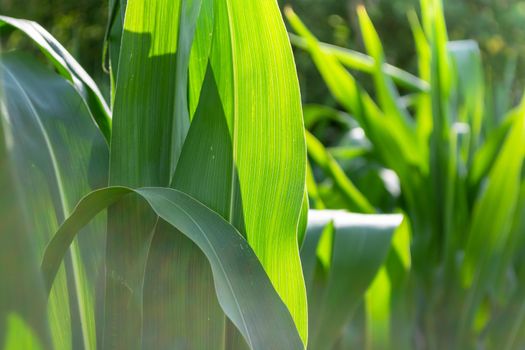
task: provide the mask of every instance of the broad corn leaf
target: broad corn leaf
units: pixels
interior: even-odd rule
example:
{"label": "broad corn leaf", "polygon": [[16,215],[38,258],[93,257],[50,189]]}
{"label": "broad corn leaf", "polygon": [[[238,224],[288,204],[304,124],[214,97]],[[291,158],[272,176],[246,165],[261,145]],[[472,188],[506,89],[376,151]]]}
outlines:
{"label": "broad corn leaf", "polygon": [[[158,0],[152,1],[131,0],[127,2],[124,21],[114,97],[113,129],[111,144],[110,183],[115,185],[140,186],[168,186],[173,175],[174,163],[180,153],[185,134],[189,126],[189,114],[179,104],[187,86],[187,69],[191,46],[191,39],[197,18],[199,2]],[[111,348],[126,349],[140,348],[142,341],[143,286],[148,252],[158,220],[146,205],[131,197],[109,209],[108,216],[106,295],[104,346]],[[130,231],[131,235],[127,237],[122,233]]]}
{"label": "broad corn leaf", "polygon": [[[314,350],[332,348],[340,335],[343,327],[348,321],[385,260],[391,244],[391,237],[403,218],[399,215],[373,215],[351,214],[341,211],[325,210],[323,211],[311,211],[309,215],[309,226],[301,256],[305,269],[309,299],[309,306],[312,316],[310,320],[310,340],[308,348]],[[327,234],[334,236],[323,249],[319,250]],[[325,261],[323,269],[313,268],[322,261]],[[333,225],[331,229],[323,230],[328,224]],[[323,255],[329,258],[322,258]]]}
{"label": "broad corn leaf", "polygon": [[[111,155],[111,184],[130,186],[168,186],[187,192],[219,213],[243,234],[257,255],[296,323],[304,343],[307,339],[306,300],[298,250],[298,230],[305,188],[306,155],[298,85],[292,54],[277,5],[272,1],[248,3],[237,1],[154,1],[130,0],[127,5],[116,85]],[[114,331],[119,320],[114,317],[106,318],[105,346],[136,347],[142,328],[142,300],[160,305],[160,296],[178,295],[175,299],[165,301],[168,310],[175,311],[172,315],[148,308],[145,317],[143,346],[168,346],[196,332],[204,343],[222,335],[218,330],[224,325],[212,296],[209,268],[202,254],[189,240],[149,212],[144,204],[128,198],[109,209],[107,303],[110,310],[106,315],[126,314],[124,326]],[[172,286],[167,282],[185,274],[191,260],[199,288]],[[192,300],[197,309],[191,316],[178,300]],[[167,331],[170,324],[185,325],[170,334],[155,326],[162,324]],[[132,238],[124,238],[122,233],[134,228]],[[131,221],[125,213],[136,212]],[[282,199],[276,200],[275,193],[283,193]],[[206,320],[214,326],[201,327]],[[161,263],[169,268],[158,269]],[[141,288],[143,282],[145,286],[144,297]],[[147,264],[145,279],[142,272]],[[208,19],[202,15],[213,13]]]}
{"label": "broad corn leaf", "polygon": [[[15,235],[26,236],[30,243],[25,254],[40,258],[52,232],[69,214],[74,204],[86,191],[107,185],[107,172],[108,152],[106,142],[98,129],[81,97],[69,82],[62,77],[50,71],[38,61],[17,53],[12,53],[1,56],[0,69],[2,80],[1,117],[9,162],[7,171],[16,179],[14,203],[19,202],[23,215],[19,219],[24,226]],[[99,218],[85,230],[91,233],[75,242],[57,279],[57,283],[50,296],[47,310],[53,343],[56,348],[67,349],[82,347],[93,350],[96,346],[95,321],[96,317],[95,302],[95,287],[102,273],[103,243],[103,218]],[[38,289],[35,287],[35,303],[38,298]],[[16,232],[7,231],[6,239]],[[36,314],[39,307],[34,305]]]}
{"label": "broad corn leaf", "polygon": [[[233,221],[239,220],[241,207],[245,225],[244,234],[260,260],[280,296],[288,307],[296,323],[303,342],[307,343],[307,315],[306,298],[297,242],[297,232],[305,187],[306,153],[298,82],[291,49],[283,22],[276,2],[271,0],[258,1],[228,0],[227,5],[227,22],[220,22],[220,33],[229,33],[230,44],[221,47],[221,57],[229,57],[222,50],[231,46],[232,83],[221,97],[232,102],[231,116],[225,107],[232,137],[234,164],[238,174],[237,184],[240,190],[231,204],[236,210]],[[222,68],[212,50],[211,66],[215,73]],[[227,28],[222,27],[222,23],[227,23]],[[283,195],[276,200],[276,194]],[[283,264],[283,256],[288,263]]]}
{"label": "broad corn leaf", "polygon": [[123,187],[109,187],[91,193],[82,199],[72,214],[59,229],[50,243],[43,260],[42,266],[48,290],[52,284],[62,258],[78,231],[103,209],[131,194],[144,201],[161,218],[167,223],[175,227],[195,243],[208,259],[212,269],[217,296],[224,311],[241,332],[252,349],[300,349],[304,348],[294,323],[287,308],[279,297],[254,252],[239,232],[219,215],[183,192],[167,188],[141,188],[134,190]]}

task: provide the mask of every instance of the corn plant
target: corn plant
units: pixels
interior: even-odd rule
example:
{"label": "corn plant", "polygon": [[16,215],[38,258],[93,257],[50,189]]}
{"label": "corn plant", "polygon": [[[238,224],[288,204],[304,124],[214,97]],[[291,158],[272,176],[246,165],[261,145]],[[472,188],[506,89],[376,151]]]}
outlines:
{"label": "corn plant", "polygon": [[328,349],[336,346],[344,348],[340,335],[349,321],[349,316],[358,313],[366,292],[374,287],[375,280],[380,278],[385,273],[381,269],[382,265],[395,250],[396,242],[403,238],[403,225],[399,226],[403,217],[399,215],[372,215],[354,214],[339,210],[312,210],[309,214],[308,229],[301,252],[301,257],[308,294],[309,326],[309,339],[308,348],[317,349]]}
{"label": "corn plant", "polygon": [[[341,348],[426,349],[522,348],[525,344],[523,259],[525,226],[523,220],[525,181],[522,173],[525,151],[525,99],[503,116],[493,114],[485,109],[486,92],[479,49],[474,41],[448,41],[441,0],[420,0],[421,22],[415,13],[409,14],[419,66],[419,77],[387,64],[378,34],[363,7],[358,8],[359,25],[368,55],[321,43],[310,32],[291,9],[287,9],[287,18],[298,36],[291,37],[295,45],[308,51],[332,94],[347,114],[327,107],[312,106],[305,110],[306,125],[313,133],[307,133],[308,154],[315,167],[308,174],[308,193],[313,206],[319,209],[340,208],[363,213],[400,210],[407,214],[404,238],[395,244],[366,294],[362,308],[344,329],[325,342],[330,346],[317,345],[311,349]],[[347,68],[370,74],[375,93],[369,94]],[[326,149],[314,135],[334,135],[333,126],[343,134]]]}
{"label": "corn plant", "polygon": [[93,81],[73,58],[46,30],[31,21],[0,17],[2,30],[19,30],[28,36],[44,54],[38,59],[23,52],[2,52],[0,66],[1,86],[0,167],[2,217],[0,235],[0,345],[7,349],[304,349],[307,341],[307,303],[299,252],[308,207],[305,198],[306,150],[299,91],[291,47],[275,0],[249,2],[233,0],[113,0],[110,6],[105,52],[112,86],[109,106]]}

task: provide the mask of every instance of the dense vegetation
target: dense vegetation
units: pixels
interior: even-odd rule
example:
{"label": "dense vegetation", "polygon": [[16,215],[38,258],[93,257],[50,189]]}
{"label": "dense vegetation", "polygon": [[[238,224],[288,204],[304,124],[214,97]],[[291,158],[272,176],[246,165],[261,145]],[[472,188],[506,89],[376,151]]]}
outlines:
{"label": "dense vegetation", "polygon": [[[107,8],[92,0],[78,2],[85,10],[60,18],[28,5],[27,16],[42,17],[60,41],[36,22],[0,15],[0,189],[0,347],[7,349],[480,349],[522,349],[525,345],[525,96],[515,104],[514,62],[519,62],[520,40],[508,51],[504,42],[463,40],[469,30],[447,29],[445,16],[474,9],[451,4],[447,10],[439,0],[370,3],[370,17],[365,6],[335,1],[311,8],[305,25],[290,5],[280,9],[277,0],[110,0]],[[323,38],[340,46],[320,42],[307,26],[333,12]],[[1,0],[7,12],[25,11],[6,0]],[[491,68],[503,60],[506,74]],[[71,18],[83,18],[73,32]],[[308,86],[311,77],[318,81],[314,90]],[[90,56],[99,41],[98,58]],[[392,14],[386,22],[379,21],[385,12]],[[406,15],[406,25],[393,24]],[[66,14],[81,7],[62,8]]]}

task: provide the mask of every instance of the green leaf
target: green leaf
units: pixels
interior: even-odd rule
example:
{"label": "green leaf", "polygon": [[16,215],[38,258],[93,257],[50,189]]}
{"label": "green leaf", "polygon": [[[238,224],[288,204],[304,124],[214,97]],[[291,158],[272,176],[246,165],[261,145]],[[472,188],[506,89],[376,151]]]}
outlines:
{"label": "green leaf", "polygon": [[460,336],[469,331],[474,314],[487,290],[497,276],[499,258],[505,254],[505,250],[511,229],[512,220],[517,206],[520,191],[521,177],[525,155],[523,144],[525,137],[525,103],[522,103],[516,111],[517,116],[503,144],[500,152],[488,176],[486,185],[479,197],[473,209],[473,216],[469,231],[465,255],[461,270],[462,284],[467,291]]}
{"label": "green leaf", "polygon": [[[325,43],[320,43],[320,46],[324,52],[331,54],[339,60],[342,64],[351,69],[368,73],[373,73],[375,64],[374,58],[357,51],[352,50]],[[428,92],[429,86],[427,82],[399,68],[386,63],[383,63],[383,71],[394,80],[399,85],[415,92]],[[308,43],[303,37],[290,33],[290,39],[293,45],[302,49],[308,50]]]}
{"label": "green leaf", "polygon": [[[381,42],[379,36],[374,27],[363,5],[357,8],[359,21],[364,43],[368,52],[374,60],[374,64],[372,74],[378,97],[379,104],[386,115],[397,119],[397,123],[400,128],[408,129],[405,132],[409,135],[413,132],[412,128],[414,127],[413,122],[405,109],[399,104],[399,94],[392,80],[384,72],[382,68],[385,59]],[[412,141],[416,140],[414,135],[408,140]]]}
{"label": "green leaf", "polygon": [[357,123],[346,113],[327,106],[320,105],[314,104],[308,104],[303,106],[304,120],[306,130],[311,130],[317,124],[324,121],[332,121],[337,123],[346,128],[357,125]]}
{"label": "green leaf", "polygon": [[326,208],[321,198],[317,184],[313,175],[313,171],[309,163],[307,165],[307,172],[306,181],[308,197],[312,207],[315,209],[321,210]]}
{"label": "green leaf", "polygon": [[189,114],[192,119],[199,104],[199,100],[204,80],[208,67],[208,62],[213,40],[213,35],[215,24],[215,10],[214,0],[203,0],[196,28],[194,41],[192,46],[190,55],[189,78]]}
{"label": "green leaf", "polygon": [[[408,18],[414,41],[417,57],[419,76],[426,81],[429,82],[431,78],[431,70],[430,65],[431,55],[430,46],[426,36],[420,23],[417,14],[413,11],[408,12]],[[428,94],[421,94],[418,99],[415,115],[417,122],[417,130],[421,140],[428,140],[432,129],[432,114],[427,111],[431,108],[431,96],[429,92]]]}
{"label": "green leaf", "polygon": [[382,266],[372,282],[365,295],[366,317],[366,335],[367,347],[373,349],[388,349],[390,343],[391,331],[390,319],[391,313],[390,306],[392,289],[390,280],[385,266]]}
{"label": "green leaf", "polygon": [[[290,48],[277,7],[270,1],[247,6],[244,2],[215,2],[205,1],[202,10],[210,12],[209,6],[213,7],[214,28],[208,60],[203,59],[207,56],[206,42],[196,43],[204,47],[193,56],[202,66],[190,64],[191,72],[196,72],[195,81],[201,82],[200,96],[189,132],[171,186],[189,194],[216,211],[243,233],[261,261],[274,285],[289,308],[306,343],[306,299],[297,246],[301,210],[304,214],[305,148],[298,84]],[[249,21],[244,20],[249,12],[259,13]],[[274,193],[286,193],[288,198],[276,199]],[[166,305],[176,304],[176,300],[169,300]],[[257,95],[256,91],[270,92]],[[268,22],[276,22],[270,26]]]}
{"label": "green leaf", "polygon": [[[144,288],[144,346],[149,348],[166,349],[191,344],[196,348],[228,348],[229,337],[224,335],[227,331],[226,318],[216,300],[211,269],[206,258],[194,243],[169,225],[160,223],[156,229],[149,255]],[[232,146],[214,78],[209,69],[204,80],[198,106],[183,148],[172,186],[194,197],[226,219],[230,218],[230,204],[232,180]]]}
{"label": "green leaf", "polygon": [[[209,23],[194,16],[185,16],[184,8],[190,9],[190,1],[179,4],[171,1],[148,2],[137,0],[128,2],[116,89],[112,146],[111,183],[115,185],[140,186],[170,186],[187,192],[219,213],[244,234],[268,273],[273,284],[289,308],[305,344],[307,339],[306,299],[297,244],[300,215],[303,205],[306,159],[299,90],[292,54],[277,6],[272,0],[250,4],[241,1],[220,2],[202,1],[201,14],[213,11],[214,25],[212,44],[207,43],[204,36],[210,32]],[[169,287],[154,286],[160,280],[168,281],[167,276],[184,272],[182,265],[192,261],[194,267],[199,266],[202,288],[206,289],[206,265],[184,237],[173,234],[138,202],[127,199],[110,209],[110,226],[108,246],[109,291],[109,307],[115,304],[115,309],[107,314],[119,315],[105,322],[108,329],[114,329],[123,317],[130,324],[110,333],[115,345],[124,339],[130,339],[128,345],[120,343],[121,347],[138,346],[134,339],[140,332],[143,277],[141,273],[149,253],[146,283],[146,299],[156,295],[170,295]],[[205,333],[208,328],[197,329],[190,324],[199,325],[201,312],[211,312],[216,316],[212,300],[209,305],[198,300],[211,300],[205,291],[199,289],[199,295],[187,296],[184,288],[172,287],[178,290],[177,299],[165,302],[168,308],[181,316],[165,316],[177,321],[186,315],[188,322],[174,333],[175,337],[189,329]],[[190,84],[202,83],[202,87],[192,85],[188,89],[190,98],[189,111],[179,111],[174,103],[179,93],[188,83],[183,68],[174,71],[184,55],[189,55]],[[193,27],[187,18],[206,24],[206,28],[196,31],[196,45],[203,46],[190,54],[190,47],[181,45],[180,38],[188,36]],[[167,271],[156,268],[159,249],[165,249],[171,260],[182,262],[180,269],[172,263]],[[172,309],[180,298],[189,298],[202,307],[197,310],[194,318],[181,308]],[[173,133],[174,125],[187,125],[194,109],[193,122],[182,150],[181,134]],[[147,317],[165,317],[161,312],[149,311]],[[127,231],[134,227],[134,237],[125,237],[120,233]],[[127,215],[130,211],[137,213],[131,221]],[[277,201],[275,193],[287,193]],[[154,234],[153,246],[147,250]],[[182,154],[176,163],[177,151]],[[166,248],[169,239],[173,248]]]}
{"label": "green leaf", "polygon": [[322,50],[318,41],[304,25],[291,8],[286,8],[286,15],[294,30],[306,40],[312,58],[332,94],[341,105],[351,114],[364,130],[366,135],[373,144],[382,161],[390,168],[396,171],[401,179],[405,179],[405,173],[409,173],[409,176],[418,176],[414,171],[414,167],[421,171],[427,170],[421,160],[422,156],[419,152],[414,152],[414,145],[420,145],[414,138],[414,133],[405,125],[400,124],[399,119],[384,113],[388,111],[381,111],[371,98],[358,84],[354,78],[339,62],[333,55]]}
{"label": "green leaf", "polygon": [[524,332],[525,328],[525,271],[523,262],[525,257],[523,253],[525,245],[525,235],[522,234],[525,232],[525,181],[522,180],[519,197],[513,224],[509,237],[506,244],[505,254],[500,261],[500,269],[498,273],[498,285],[504,286],[503,282],[508,275],[509,269],[516,274],[516,284],[511,294],[505,300],[505,305],[503,309],[497,313],[488,326],[486,330],[487,338],[487,345],[495,347],[504,344],[503,349],[508,350],[520,348],[520,344],[525,344]]}
{"label": "green leaf", "polygon": [[470,40],[464,40],[460,41],[449,41],[447,47],[457,76],[456,91],[458,102],[458,110],[456,118],[456,122],[467,124],[469,128],[467,137],[464,137],[465,141],[460,144],[463,159],[466,164],[470,165],[472,157],[479,146],[485,106],[484,77],[482,63],[481,52],[477,42]]}
{"label": "green leaf", "polygon": [[[25,235],[31,244],[25,252],[21,246],[12,252],[19,259],[27,255],[29,259],[39,259],[50,236],[64,218],[68,216],[72,206],[84,193],[107,184],[108,148],[82,99],[70,83],[62,77],[50,71],[38,61],[17,53],[9,53],[1,56],[0,71],[2,78],[1,118],[9,160],[6,171],[12,173],[15,180],[16,197],[23,215],[18,218],[23,224],[20,235]],[[90,234],[74,243],[49,299],[48,314],[53,343],[56,348],[65,349],[82,347],[93,350],[96,346],[95,323],[95,287],[103,270],[101,265],[103,254],[103,218],[98,218],[86,229]],[[19,235],[18,231],[5,233],[4,239],[10,239]],[[25,282],[19,281],[22,296]],[[39,298],[35,288],[35,302]]]}
{"label": "green leaf", "polygon": [[241,234],[219,215],[182,192],[167,188],[141,188],[135,190],[123,187],[109,187],[91,193],[82,199],[72,214],[63,224],[54,236],[47,249],[42,264],[42,269],[49,290],[62,259],[77,232],[99,212],[129,194],[134,193],[143,198],[159,217],[182,232],[196,244],[206,256],[212,268],[217,295],[223,309],[228,316],[239,329],[252,349],[300,349],[304,347],[289,312],[277,294],[255,254]]}
{"label": "green leaf", "polygon": [[[25,321],[18,314],[13,313],[8,315],[7,320],[7,328],[6,332],[7,336],[2,349],[5,350],[21,350],[25,349],[38,350],[43,350],[42,344],[37,335]],[[2,345],[1,341],[0,345]]]}
{"label": "green leaf", "polygon": [[473,157],[472,165],[468,175],[468,182],[474,192],[476,192],[483,179],[487,176],[488,172],[491,170],[504,142],[504,141],[519,115],[518,111],[520,107],[518,107],[507,113],[503,122],[488,135],[485,142],[477,150]]}
{"label": "green leaf", "polygon": [[5,116],[4,103],[4,94],[3,68],[0,72],[1,81],[0,88],[0,147],[0,188],[4,189],[0,200],[0,279],[2,286],[0,290],[0,346],[4,349],[13,349],[20,344],[29,345],[23,341],[30,341],[33,336],[29,337],[21,329],[34,331],[36,337],[42,338],[48,346],[51,343],[46,311],[46,299],[42,277],[39,270],[37,254],[24,218],[24,214],[18,198],[16,181],[11,166],[7,147],[12,147],[12,141],[9,134],[4,134],[3,120]]}
{"label": "green leaf", "polygon": [[[201,1],[179,1],[157,0],[153,1],[131,0],[126,3],[123,30],[119,28],[117,22],[113,24],[116,37],[110,40],[110,56],[117,42],[121,42],[118,71],[112,66],[113,74],[117,76],[114,94],[113,129],[111,144],[110,183],[114,185],[138,186],[168,186],[170,181],[190,123],[187,107],[180,103],[187,95],[187,71],[192,39]],[[143,294],[144,276],[151,242],[155,232],[159,227],[157,216],[143,203],[132,197],[110,208],[108,212],[108,229],[106,259],[106,288],[104,346],[109,348],[128,349],[139,349],[142,345],[143,319]],[[120,0],[121,12],[126,2]],[[130,231],[134,233],[129,236],[122,234]]]}
{"label": "green leaf", "polygon": [[51,62],[62,76],[71,82],[86,104],[94,120],[109,144],[111,132],[111,113],[102,95],[94,81],[73,57],[53,36],[37,23],[31,21],[3,16],[0,16],[0,29],[5,26],[18,29],[30,38],[39,48],[42,52]]}
{"label": "green leaf", "polygon": [[[122,38],[124,18],[125,17],[126,1],[124,0],[110,0],[108,8],[108,20],[104,40],[102,58],[102,64],[105,71],[107,70],[110,77],[111,105],[113,108],[114,102],[116,81],[118,70],[119,57]],[[109,67],[106,67],[106,58],[108,54],[109,50]]]}
{"label": "green leaf", "polygon": [[[310,211],[308,230],[301,256],[305,270],[309,299],[309,309],[312,316],[310,320],[310,349],[329,349],[333,346],[341,332],[343,327],[350,318],[386,257],[390,247],[392,234],[400,224],[402,217],[398,215],[370,215],[350,214],[343,211],[327,211]],[[320,254],[318,248],[323,236],[331,231],[321,229],[331,222],[333,226],[333,242],[328,246],[330,257],[328,270],[320,269],[313,269]],[[313,279],[309,276],[315,271]]]}
{"label": "green leaf", "polygon": [[331,177],[334,182],[334,184],[344,197],[348,210],[365,213],[374,213],[375,211],[374,207],[370,204],[364,195],[360,192],[346,175],[337,162],[327,151],[321,143],[311,134],[307,131],[307,142],[308,152],[311,158],[325,171],[327,175]]}

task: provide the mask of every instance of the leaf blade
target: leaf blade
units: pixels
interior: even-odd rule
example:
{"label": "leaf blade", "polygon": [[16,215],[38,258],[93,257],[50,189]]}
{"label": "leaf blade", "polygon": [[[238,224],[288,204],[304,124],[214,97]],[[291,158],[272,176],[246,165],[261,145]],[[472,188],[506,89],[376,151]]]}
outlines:
{"label": "leaf blade", "polygon": [[[48,246],[42,264],[42,268],[48,288],[51,286],[62,257],[79,229],[92,219],[95,214],[131,193],[136,193],[146,200],[159,216],[177,228],[195,242],[206,255],[212,265],[218,296],[224,310],[241,331],[253,349],[265,349],[269,346],[273,349],[300,349],[304,347],[289,312],[276,292],[251,248],[237,230],[216,213],[182,192],[167,188],[142,188],[134,190],[126,187],[109,187],[91,193],[82,199],[72,214],[59,229]],[[229,277],[241,280],[227,282]],[[274,322],[267,322],[270,318]]]}

